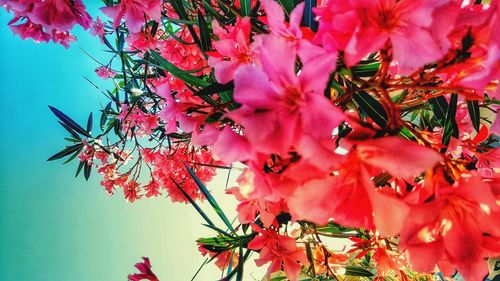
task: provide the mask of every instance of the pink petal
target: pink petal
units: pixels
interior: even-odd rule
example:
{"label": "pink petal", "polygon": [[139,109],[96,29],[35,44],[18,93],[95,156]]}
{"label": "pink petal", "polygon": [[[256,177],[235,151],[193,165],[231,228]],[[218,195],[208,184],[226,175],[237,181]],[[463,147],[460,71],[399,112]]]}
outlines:
{"label": "pink petal", "polygon": [[371,165],[385,170],[394,176],[401,177],[412,177],[431,168],[443,159],[437,151],[419,145],[415,142],[411,141],[395,136],[391,136],[360,142],[357,146],[358,155],[361,161]]}
{"label": "pink petal", "polygon": [[269,79],[266,74],[256,67],[248,65],[244,65],[237,70],[234,75],[235,86],[234,93],[234,100],[238,103],[256,108],[273,108],[272,99],[276,94],[275,92],[269,84]]}

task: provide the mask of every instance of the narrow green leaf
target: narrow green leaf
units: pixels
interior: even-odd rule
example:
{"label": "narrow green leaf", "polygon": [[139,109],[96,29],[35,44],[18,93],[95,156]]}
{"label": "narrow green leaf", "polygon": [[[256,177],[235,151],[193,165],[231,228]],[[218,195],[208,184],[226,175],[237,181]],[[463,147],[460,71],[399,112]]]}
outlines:
{"label": "narrow green leaf", "polygon": [[211,42],[210,31],[205,19],[200,10],[198,10],[198,24],[200,32],[200,37],[201,49],[206,52],[206,51],[210,51],[212,48]]}
{"label": "narrow green leaf", "polygon": [[215,225],[208,217],[199,206],[182,188],[174,179],[171,179],[176,186],[186,198],[190,203],[202,217],[208,224],[212,228],[217,228]]}
{"label": "narrow green leaf", "polygon": [[242,15],[245,16],[250,16],[251,12],[251,1],[249,0],[237,0],[235,1],[240,1],[241,11]]}
{"label": "narrow green leaf", "polygon": [[239,245],[239,255],[237,269],[236,281],[242,281],[243,279],[244,261],[243,252],[243,248],[240,240]]}
{"label": "narrow green leaf", "polygon": [[378,125],[382,128],[386,128],[388,120],[388,116],[384,108],[380,103],[380,102],[373,97],[369,94],[365,92],[360,93],[355,93],[353,96],[354,99],[359,106],[363,113],[369,117]]}
{"label": "narrow green leaf", "polygon": [[476,100],[468,100],[467,103],[468,110],[473,126],[477,133],[478,131],[479,133],[480,125],[480,115],[479,102]]}
{"label": "narrow green leaf", "polygon": [[84,165],[84,176],[87,181],[90,177],[92,168],[92,164],[85,161],[86,162],[82,162],[82,163],[86,163]]}
{"label": "narrow green leaf", "polygon": [[375,275],[371,272],[361,267],[351,266],[346,266],[345,268],[346,270],[345,275],[350,276],[357,276],[370,277]]}
{"label": "narrow green leaf", "polygon": [[59,152],[50,157],[47,161],[51,161],[59,159],[71,154],[79,150],[83,147],[83,144],[80,144],[82,143],[67,147]]}
{"label": "narrow green leaf", "polygon": [[447,146],[448,145],[450,141],[452,136],[457,136],[458,130],[458,126],[455,119],[456,112],[458,100],[458,94],[454,93],[450,96],[450,101],[446,112],[446,116],[444,125],[444,129],[442,141],[443,145]]}
{"label": "narrow green leaf", "polygon": [[447,99],[442,96],[437,97],[429,99],[428,102],[433,112],[437,119],[438,123],[442,126],[444,126],[444,122],[445,122],[448,105]]}
{"label": "narrow green leaf", "polygon": [[92,136],[79,125],[69,117],[61,111],[54,107],[49,105],[49,108],[54,114],[59,119],[68,126],[75,131],[85,136],[89,137]]}
{"label": "narrow green leaf", "polygon": [[70,127],[64,123],[60,121],[58,121],[59,124],[71,134],[74,138],[80,140],[81,142],[81,136],[80,136]]}
{"label": "narrow green leaf", "polygon": [[92,111],[89,115],[87,123],[87,132],[90,134],[92,130],[93,122],[93,115]]}
{"label": "narrow green leaf", "polygon": [[84,162],[80,162],[77,169],[75,176],[76,177],[79,175],[84,165]]}
{"label": "narrow green leaf", "polygon": [[360,63],[352,67],[351,70],[354,75],[358,77],[370,77],[376,74],[380,66],[380,62],[375,61],[377,62],[372,62]]}
{"label": "narrow green leaf", "polygon": [[62,163],[65,164],[66,164],[72,161],[73,160],[80,154],[81,150],[76,151],[74,154],[73,154],[66,160],[64,160],[66,161]]}
{"label": "narrow green leaf", "polygon": [[162,69],[167,71],[176,77],[180,79],[188,84],[198,87],[205,87],[209,85],[207,82],[182,70],[166,60],[157,53],[151,50],[151,55],[156,63],[150,61],[150,63],[155,65]]}
{"label": "narrow green leaf", "polygon": [[195,182],[208,201],[212,207],[216,212],[231,232],[235,233],[235,231],[233,227],[228,219],[216,201],[214,197],[213,197],[205,186],[196,175],[188,165],[184,163],[185,168],[187,169],[190,175],[195,181]]}
{"label": "narrow green leaf", "polygon": [[278,0],[282,7],[284,8],[285,12],[289,15],[293,9],[294,7],[294,1],[292,0]]}

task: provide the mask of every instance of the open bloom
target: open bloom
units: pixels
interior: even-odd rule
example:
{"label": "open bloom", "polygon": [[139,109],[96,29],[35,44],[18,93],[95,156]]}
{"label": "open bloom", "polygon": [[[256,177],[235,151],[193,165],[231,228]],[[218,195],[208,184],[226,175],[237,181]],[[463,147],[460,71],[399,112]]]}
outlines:
{"label": "open bloom", "polygon": [[[396,137],[384,137],[360,142],[356,144],[356,148],[349,154],[347,160],[333,175],[309,181],[298,187],[288,201],[291,214],[297,219],[304,219],[319,224],[325,224],[331,219],[343,225],[354,227],[360,227],[379,230],[382,235],[387,236],[396,235],[400,230],[409,210],[405,203],[389,194],[385,194],[382,190],[376,190],[374,184],[370,178],[371,174],[380,174],[383,170],[395,176],[404,177],[416,176],[420,173],[432,167],[441,160],[440,154],[428,148],[422,147],[415,143]],[[399,151],[394,151],[394,147],[399,147]]]}
{"label": "open bloom", "polygon": [[268,275],[279,270],[283,267],[288,279],[292,281],[298,280],[301,270],[301,263],[303,264],[307,263],[307,258],[304,249],[298,248],[295,239],[291,237],[277,233],[274,229],[263,229],[255,224],[251,224],[254,231],[259,232],[260,235],[256,236],[248,245],[248,248],[254,250],[260,250],[259,258],[255,261],[258,267],[270,262],[271,264],[268,269]]}
{"label": "open bloom", "polygon": [[320,16],[317,40],[331,49],[345,50],[345,59],[348,65],[354,65],[367,54],[380,50],[388,41],[392,45],[393,59],[397,64],[399,74],[407,75],[428,63],[434,62],[444,56],[450,45],[446,36],[450,32],[457,13],[450,11],[441,14],[439,9],[448,9],[448,5],[457,6],[454,2],[446,0],[437,1],[425,0],[402,0],[350,1],[335,0],[329,1],[326,6],[316,10]]}
{"label": "open bloom", "polygon": [[500,219],[500,210],[490,186],[486,183],[475,173],[463,175],[461,179],[452,186],[442,187],[436,195],[436,199],[424,204],[413,206],[401,233],[400,246],[408,251],[411,264],[415,270],[423,272],[432,271],[437,264],[447,275],[453,273],[453,268],[450,264],[456,266],[465,280],[482,280],[487,273],[487,267],[483,258],[492,255],[496,255],[500,250],[500,227],[498,223]]}
{"label": "open bloom", "polygon": [[[254,150],[265,153],[284,153],[305,134],[309,134],[317,139],[331,138],[333,129],[338,126],[344,117],[342,112],[322,95],[330,72],[335,68],[335,59],[327,56],[323,60],[330,60],[331,64],[320,64],[310,68],[302,69],[299,75],[295,75],[295,65],[297,53],[294,46],[280,37],[269,35],[264,38],[258,51],[261,67],[246,65],[239,68],[235,74],[235,81],[234,100],[243,105],[237,110],[231,112],[227,115],[245,128],[245,135]],[[298,55],[305,60],[313,59],[309,52],[299,52]],[[311,45],[311,49],[316,48]]]}
{"label": "open bloom", "polygon": [[159,20],[161,15],[162,1],[160,0],[122,0],[118,5],[114,6],[107,7],[101,8],[102,12],[113,19],[113,27],[115,28],[119,26],[122,18],[125,17],[125,21],[128,28],[130,32],[135,33],[139,32],[141,28],[144,23],[145,16],[150,19],[155,20]]}
{"label": "open bloom", "polygon": [[212,22],[214,33],[220,39],[212,43],[216,51],[212,52],[208,52],[209,57],[208,62],[209,65],[214,68],[214,73],[218,82],[224,84],[233,80],[234,73],[239,66],[252,63],[256,57],[250,46],[250,33],[251,29],[250,18],[246,17],[241,19],[237,18],[235,26],[229,26],[227,33],[216,21]]}

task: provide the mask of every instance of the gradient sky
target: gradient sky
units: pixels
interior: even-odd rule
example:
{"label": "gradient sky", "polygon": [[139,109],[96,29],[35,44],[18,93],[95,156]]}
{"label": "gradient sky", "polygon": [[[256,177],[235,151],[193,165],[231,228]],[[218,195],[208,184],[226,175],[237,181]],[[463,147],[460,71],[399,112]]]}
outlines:
{"label": "gradient sky", "polygon": [[[97,113],[104,98],[84,77],[104,87],[110,82],[103,82],[93,73],[98,64],[84,54],[81,48],[100,60],[105,62],[108,54],[102,51],[99,40],[78,28],[74,31],[79,40],[67,50],[61,46],[52,44],[36,44],[30,40],[24,41],[14,36],[6,25],[12,16],[0,8],[0,109],[4,116],[0,120],[0,265],[1,279],[10,281],[27,280],[48,281],[71,280],[75,281],[126,280],[126,276],[134,271],[133,265],[143,256],[150,256],[155,271],[161,280],[189,280],[203,260],[198,252],[194,240],[200,237],[213,234],[201,225],[202,221],[191,206],[172,204],[169,199],[159,198],[140,201],[132,204],[125,202],[121,193],[109,198],[99,184],[99,179],[94,170],[89,182],[74,177],[76,162],[65,165],[60,162],[46,162],[47,158],[64,147],[66,134],[46,105],[52,105],[62,110],[78,122],[84,123],[90,111]],[[230,200],[221,198],[226,175],[222,171],[220,177],[208,186],[218,191],[220,200],[227,210],[235,207]],[[215,280],[221,273],[209,264],[197,280]],[[89,6],[89,11],[93,17],[98,13],[97,6]],[[99,1],[85,1],[94,5]],[[256,274],[255,279],[263,276]]]}

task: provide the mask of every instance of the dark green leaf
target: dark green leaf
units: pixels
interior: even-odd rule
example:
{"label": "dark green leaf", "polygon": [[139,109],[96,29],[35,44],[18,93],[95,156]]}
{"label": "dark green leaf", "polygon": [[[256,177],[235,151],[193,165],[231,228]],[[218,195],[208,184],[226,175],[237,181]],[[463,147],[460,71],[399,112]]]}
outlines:
{"label": "dark green leaf", "polygon": [[184,163],[185,168],[187,169],[190,175],[195,181],[200,190],[204,195],[209,203],[219,216],[231,232],[235,233],[235,231],[230,222],[216,201],[214,197],[213,197],[205,186],[191,169],[188,165]]}
{"label": "dark green leaf", "polygon": [[79,125],[69,117],[65,114],[56,108],[49,105],[49,108],[56,116],[58,118],[72,129],[77,132],[85,136],[89,137],[92,136]]}
{"label": "dark green leaf", "polygon": [[90,177],[91,172],[92,168],[92,164],[87,162],[83,162],[81,163],[85,163],[84,166],[84,176],[87,181]]}
{"label": "dark green leaf", "polygon": [[289,15],[293,9],[294,7],[294,1],[292,0],[278,0],[282,7],[284,8],[285,12]]}
{"label": "dark green leaf", "polygon": [[444,125],[444,129],[442,141],[443,145],[446,146],[448,145],[450,141],[452,136],[458,137],[458,126],[455,119],[458,99],[458,94],[454,93],[450,96],[450,101],[446,112],[446,116]]}
{"label": "dark green leaf", "polygon": [[87,132],[89,132],[89,134],[92,130],[93,120],[93,113],[90,113],[89,118],[88,116],[87,127]]}
{"label": "dark green leaf", "polygon": [[250,16],[251,12],[251,1],[249,0],[238,0],[236,1],[240,1],[241,11],[242,15],[245,16]]}
{"label": "dark green leaf", "polygon": [[57,122],[70,133],[74,138],[80,140],[81,142],[81,136],[80,136],[70,127],[64,123],[60,121]]}
{"label": "dark green leaf", "polygon": [[352,67],[351,70],[354,75],[358,77],[370,77],[376,74],[380,66],[380,62],[370,62],[366,63],[360,63]]}
{"label": "dark green leaf", "polygon": [[447,99],[442,96],[437,97],[429,99],[428,102],[433,112],[437,119],[438,123],[442,126],[444,126],[448,105]]}
{"label": "dark green leaf", "polygon": [[369,117],[378,125],[382,128],[386,128],[388,120],[388,116],[384,108],[379,101],[374,98],[369,94],[365,92],[360,93],[356,93],[352,95],[354,99],[359,106],[363,113]]}
{"label": "dark green leaf", "polygon": [[211,42],[210,31],[208,26],[200,10],[198,10],[198,24],[200,31],[200,37],[201,49],[206,52],[206,51],[210,51],[212,47]]}
{"label": "dark green leaf", "polygon": [[190,203],[202,217],[208,224],[212,228],[217,228],[214,223],[213,223],[199,206],[182,188],[174,179],[171,179],[176,186],[186,198]]}
{"label": "dark green leaf", "polygon": [[316,7],[316,0],[305,0],[305,4],[303,16],[302,20],[304,24],[304,25],[309,27],[313,30],[316,30],[317,26],[317,22],[314,20],[315,16],[312,9]]}
{"label": "dark green leaf", "polygon": [[83,144],[80,144],[82,143],[67,147],[59,152],[50,157],[47,161],[51,161],[59,159],[71,154],[79,150],[83,147]]}
{"label": "dark green leaf", "polygon": [[77,177],[80,173],[84,165],[84,162],[80,162],[76,172],[75,177]]}
{"label": "dark green leaf", "polygon": [[346,270],[345,275],[350,276],[359,276],[370,277],[375,275],[371,272],[361,267],[353,266],[346,266],[345,268]]}
{"label": "dark green leaf", "polygon": [[474,129],[478,132],[480,128],[480,113],[479,102],[476,100],[468,100],[467,103],[468,110]]}

